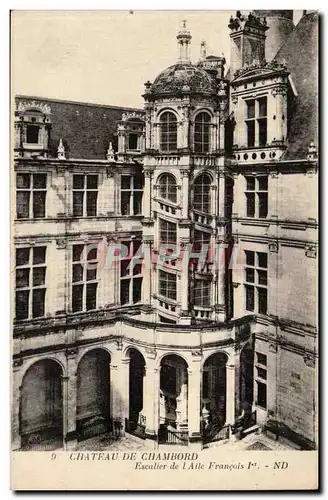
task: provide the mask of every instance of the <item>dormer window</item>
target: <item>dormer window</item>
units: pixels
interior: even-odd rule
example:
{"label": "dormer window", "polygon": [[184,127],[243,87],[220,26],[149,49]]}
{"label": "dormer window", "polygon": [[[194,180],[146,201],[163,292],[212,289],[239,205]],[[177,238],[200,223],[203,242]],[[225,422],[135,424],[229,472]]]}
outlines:
{"label": "dormer window", "polygon": [[246,116],[247,138],[247,147],[254,147],[258,146],[262,147],[266,145],[267,141],[267,97],[261,97],[261,98],[249,100],[246,101]]}
{"label": "dormer window", "polygon": [[49,105],[36,101],[23,101],[19,100],[16,102],[15,119],[15,155],[21,157],[46,157],[48,154],[49,140],[49,136],[51,125],[50,114],[51,116],[51,110]]}

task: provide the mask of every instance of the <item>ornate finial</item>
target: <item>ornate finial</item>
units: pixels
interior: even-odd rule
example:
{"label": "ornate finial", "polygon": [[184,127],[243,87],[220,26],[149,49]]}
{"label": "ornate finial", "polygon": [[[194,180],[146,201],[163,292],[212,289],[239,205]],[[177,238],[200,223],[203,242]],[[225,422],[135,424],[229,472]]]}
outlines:
{"label": "ornate finial", "polygon": [[60,139],[57,151],[57,158],[60,159],[66,159],[65,153],[65,149],[62,140],[62,138],[60,138]]}
{"label": "ornate finial", "polygon": [[112,142],[109,142],[109,146],[107,151],[107,155],[106,156],[108,161],[115,161],[114,150],[112,144]]}
{"label": "ornate finial", "polygon": [[189,46],[191,38],[192,38],[189,30],[187,29],[186,24],[186,20],[182,20],[182,26],[178,32],[177,37],[179,49],[179,62],[189,62]]}

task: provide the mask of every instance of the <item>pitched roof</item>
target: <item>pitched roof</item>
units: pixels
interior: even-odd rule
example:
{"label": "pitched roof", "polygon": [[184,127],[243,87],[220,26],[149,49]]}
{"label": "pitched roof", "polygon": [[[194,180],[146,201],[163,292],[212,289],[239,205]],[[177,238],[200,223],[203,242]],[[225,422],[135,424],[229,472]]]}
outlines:
{"label": "pitched roof", "polygon": [[283,159],[306,159],[309,144],[312,139],[318,147],[318,51],[319,47],[318,32],[318,12],[313,12],[303,15],[296,27],[273,59],[280,63],[285,59],[293,83],[297,92],[293,106],[288,127],[289,131],[287,139],[288,146]]}
{"label": "pitched roof", "polygon": [[143,111],[136,108],[121,107],[61,100],[20,95],[16,97],[16,101],[35,101],[39,103],[44,103],[49,105],[51,109],[51,120],[52,126],[50,134],[50,155],[57,158],[57,150],[60,138],[62,138],[66,153],[68,158],[81,159],[106,159],[106,153],[111,140],[115,146],[117,141],[115,135],[117,128],[117,123],[122,117],[122,113],[126,111]]}

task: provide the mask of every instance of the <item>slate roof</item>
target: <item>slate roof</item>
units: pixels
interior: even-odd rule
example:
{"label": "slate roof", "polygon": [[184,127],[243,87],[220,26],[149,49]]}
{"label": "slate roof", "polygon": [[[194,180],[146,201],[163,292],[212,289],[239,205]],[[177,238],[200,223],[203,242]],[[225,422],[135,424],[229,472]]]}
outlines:
{"label": "slate roof", "polygon": [[281,63],[284,59],[287,65],[287,69],[290,73],[292,81],[298,94],[292,107],[289,126],[289,134],[287,138],[288,143],[288,147],[283,157],[284,160],[291,159],[306,159],[309,144],[312,139],[318,148],[318,51],[319,47],[318,30],[318,12],[311,12],[303,16],[285,43],[280,49],[273,60]]}
{"label": "slate roof", "polygon": [[118,121],[122,119],[122,113],[126,111],[142,111],[141,109],[106,105],[94,104],[45,98],[26,96],[17,96],[15,101],[34,101],[47,104],[51,109],[51,120],[52,126],[50,134],[50,155],[56,158],[59,141],[62,137],[67,158],[82,159],[98,159],[105,160],[109,142],[112,141],[116,151],[117,149],[117,139],[114,134],[116,133]]}

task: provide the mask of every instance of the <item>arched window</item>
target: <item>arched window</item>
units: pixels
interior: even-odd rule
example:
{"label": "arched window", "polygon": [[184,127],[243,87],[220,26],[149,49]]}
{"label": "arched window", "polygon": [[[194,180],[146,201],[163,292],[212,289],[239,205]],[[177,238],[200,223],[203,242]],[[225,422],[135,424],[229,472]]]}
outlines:
{"label": "arched window", "polygon": [[177,188],[176,181],[174,176],[170,174],[162,174],[159,180],[159,194],[161,198],[166,199],[174,203],[178,202],[177,201]]}
{"label": "arched window", "polygon": [[161,151],[169,152],[177,149],[177,119],[175,115],[171,112],[166,112],[161,115],[160,120],[160,147]]}
{"label": "arched window", "polygon": [[206,113],[202,112],[197,115],[195,119],[194,134],[194,148],[196,153],[204,153],[209,152],[210,140],[210,116]]}
{"label": "arched window", "polygon": [[194,184],[194,209],[201,212],[206,213],[210,213],[210,190],[211,180],[209,176],[205,172],[195,179]]}

